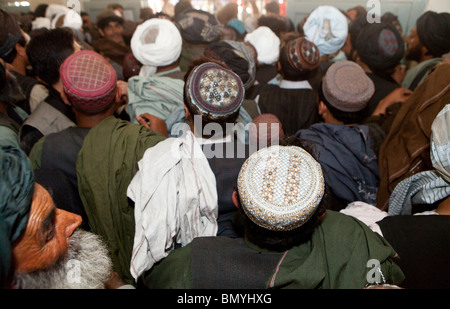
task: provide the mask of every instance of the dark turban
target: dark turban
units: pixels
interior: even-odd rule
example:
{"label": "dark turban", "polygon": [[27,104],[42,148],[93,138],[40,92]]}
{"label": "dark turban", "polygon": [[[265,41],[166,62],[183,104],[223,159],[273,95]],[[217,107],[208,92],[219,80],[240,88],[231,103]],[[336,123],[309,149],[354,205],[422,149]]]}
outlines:
{"label": "dark turban", "polygon": [[416,23],[417,33],[419,37],[420,41],[428,50],[430,54],[434,57],[440,57],[450,51],[450,13],[438,13],[431,11],[427,11],[419,17]]}
{"label": "dark turban", "polygon": [[245,89],[247,89],[255,82],[256,67],[250,51],[247,46],[246,43],[233,41],[221,40],[222,41],[215,42],[208,45],[204,52],[205,56],[222,61],[234,72],[239,76],[244,84]]}
{"label": "dark turban", "polygon": [[34,192],[34,175],[31,164],[25,153],[21,150],[12,146],[2,146],[0,149],[0,242],[0,276],[2,286],[5,282],[9,267],[11,251],[11,244],[15,242],[21,235],[26,228],[31,205],[32,196]]}
{"label": "dark turban", "polygon": [[391,23],[375,23],[371,24],[368,24],[362,29],[357,38],[355,47],[361,60],[368,65],[372,72],[379,75],[391,75],[389,71],[394,69],[400,62],[404,56],[405,52],[404,41],[397,29]]}

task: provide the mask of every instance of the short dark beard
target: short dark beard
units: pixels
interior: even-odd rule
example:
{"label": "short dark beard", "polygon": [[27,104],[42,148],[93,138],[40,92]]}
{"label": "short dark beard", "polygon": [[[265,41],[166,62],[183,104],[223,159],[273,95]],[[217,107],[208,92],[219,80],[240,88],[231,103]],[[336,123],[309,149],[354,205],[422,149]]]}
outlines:
{"label": "short dark beard", "polygon": [[406,52],[405,58],[406,60],[410,60],[420,62],[422,55],[422,47],[423,47],[422,43],[419,42],[416,46],[412,48],[408,48]]}

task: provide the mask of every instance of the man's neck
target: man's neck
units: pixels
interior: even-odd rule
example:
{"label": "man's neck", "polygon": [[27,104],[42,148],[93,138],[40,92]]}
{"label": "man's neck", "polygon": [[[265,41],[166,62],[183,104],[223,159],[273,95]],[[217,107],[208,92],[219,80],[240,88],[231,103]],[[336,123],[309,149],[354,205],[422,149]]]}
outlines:
{"label": "man's neck", "polygon": [[14,68],[14,71],[22,75],[26,75],[26,64],[23,60],[22,62],[17,56],[12,63],[11,63]]}

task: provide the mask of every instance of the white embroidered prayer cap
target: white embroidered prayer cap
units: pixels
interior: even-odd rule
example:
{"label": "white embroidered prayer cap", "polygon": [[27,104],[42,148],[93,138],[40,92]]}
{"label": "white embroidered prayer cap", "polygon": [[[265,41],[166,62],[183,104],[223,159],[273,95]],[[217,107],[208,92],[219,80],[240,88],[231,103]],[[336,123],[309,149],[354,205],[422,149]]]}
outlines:
{"label": "white embroidered prayer cap", "polygon": [[320,164],[304,149],[294,146],[280,146],[276,145],[262,149],[252,154],[243,165],[238,177],[238,192],[242,207],[247,216],[257,225],[273,231],[288,231],[299,227],[309,220],[316,210],[323,196],[325,187],[323,174]]}

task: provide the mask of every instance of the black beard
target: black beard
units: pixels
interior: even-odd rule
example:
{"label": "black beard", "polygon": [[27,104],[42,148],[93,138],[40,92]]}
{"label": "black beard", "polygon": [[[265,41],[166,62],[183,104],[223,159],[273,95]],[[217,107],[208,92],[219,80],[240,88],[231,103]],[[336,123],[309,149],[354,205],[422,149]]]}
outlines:
{"label": "black beard", "polygon": [[415,47],[407,49],[405,57],[406,60],[410,60],[420,62],[420,61],[422,54],[422,50],[421,52],[422,46],[422,44],[418,43]]}

